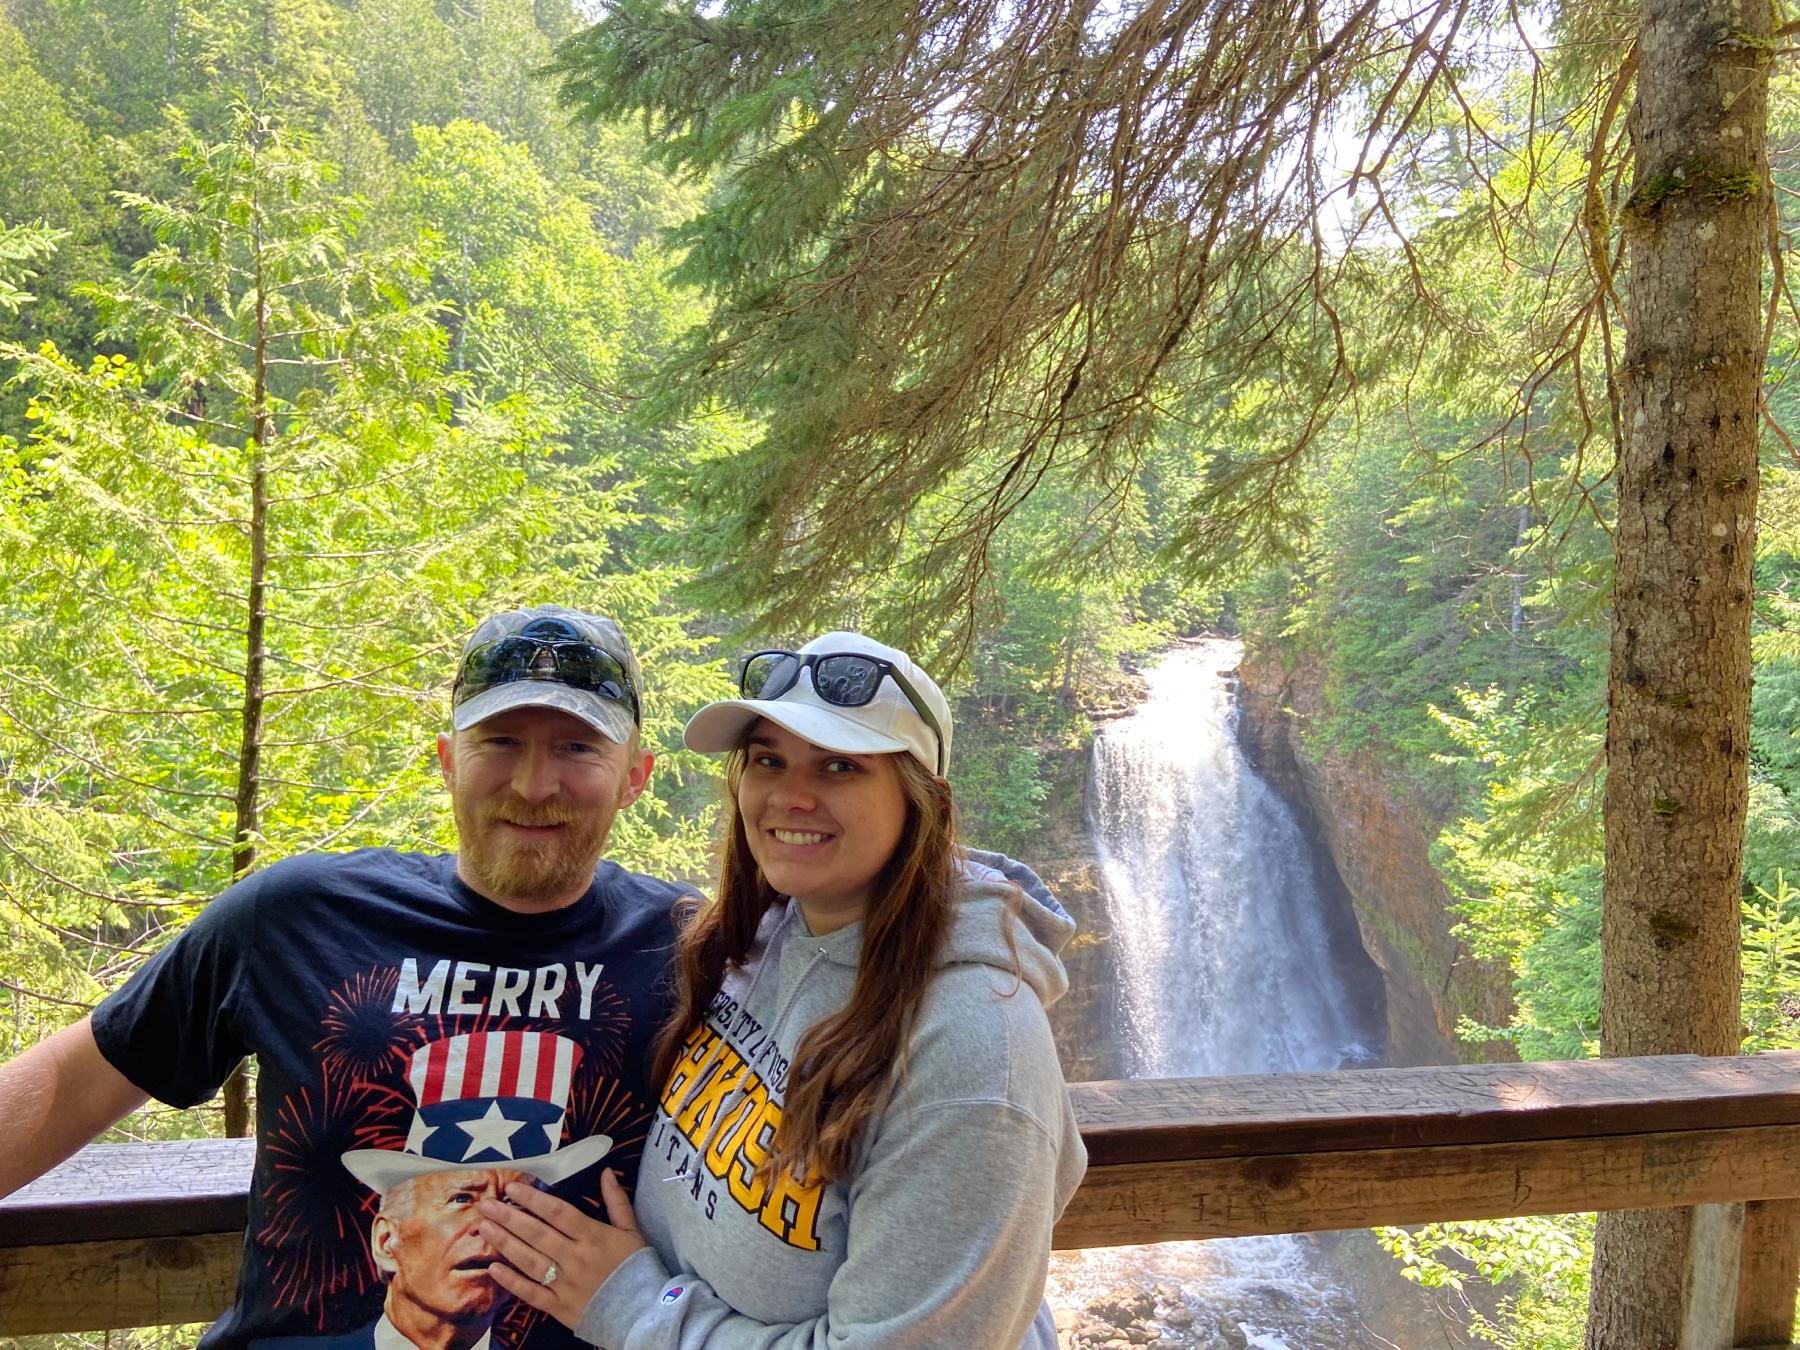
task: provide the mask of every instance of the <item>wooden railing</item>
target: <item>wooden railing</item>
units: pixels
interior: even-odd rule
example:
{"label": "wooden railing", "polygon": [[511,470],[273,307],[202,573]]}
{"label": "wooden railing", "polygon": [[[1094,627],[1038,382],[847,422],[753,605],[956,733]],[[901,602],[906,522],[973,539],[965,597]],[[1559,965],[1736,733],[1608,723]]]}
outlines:
{"label": "wooden railing", "polygon": [[[1056,1229],[1056,1246],[1072,1248],[1594,1210],[1702,1206],[1685,1280],[1700,1293],[1681,1344],[1698,1347],[1788,1346],[1792,1341],[1800,1233],[1800,1052],[1721,1059],[1679,1057],[1077,1084],[1073,1092],[1090,1160],[1087,1176]],[[94,1146],[0,1204],[0,1334],[107,1329],[210,1319],[228,1303],[235,1285],[251,1160],[246,1140]]]}

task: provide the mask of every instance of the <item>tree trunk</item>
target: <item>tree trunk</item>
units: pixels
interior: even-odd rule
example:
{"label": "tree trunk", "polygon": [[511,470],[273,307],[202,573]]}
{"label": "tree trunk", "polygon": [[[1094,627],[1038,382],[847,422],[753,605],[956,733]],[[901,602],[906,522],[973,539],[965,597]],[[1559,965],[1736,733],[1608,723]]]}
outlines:
{"label": "tree trunk", "polygon": [[[1516,642],[1521,638],[1523,625],[1523,606],[1524,572],[1522,564],[1515,560],[1511,572],[1511,608],[1509,628]],[[1532,522],[1532,512],[1530,504],[1520,504],[1515,539],[1515,549],[1524,548]]]}
{"label": "tree trunk", "polygon": [[[250,572],[247,590],[246,643],[240,747],[238,756],[232,867],[233,879],[240,878],[255,865],[260,827],[261,735],[265,703],[264,671],[266,658],[266,580],[268,549],[267,452],[271,434],[268,394],[268,302],[264,283],[260,201],[254,203],[251,222],[254,299],[253,379],[250,458]],[[225,1084],[223,1095],[226,1134],[230,1137],[244,1137],[249,1132],[248,1074],[241,1062]]]}
{"label": "tree trunk", "polygon": [[[1615,581],[1606,754],[1602,1049],[1606,1055],[1735,1054],[1740,1045],[1740,871],[1747,793],[1751,597],[1763,343],[1760,286],[1770,201],[1764,133],[1771,18],[1768,0],[1645,0],[1638,39],[1636,97],[1631,119],[1637,178],[1624,217],[1629,260]],[[1684,1320],[1692,1210],[1600,1216],[1586,1341],[1591,1350],[1675,1348]]]}

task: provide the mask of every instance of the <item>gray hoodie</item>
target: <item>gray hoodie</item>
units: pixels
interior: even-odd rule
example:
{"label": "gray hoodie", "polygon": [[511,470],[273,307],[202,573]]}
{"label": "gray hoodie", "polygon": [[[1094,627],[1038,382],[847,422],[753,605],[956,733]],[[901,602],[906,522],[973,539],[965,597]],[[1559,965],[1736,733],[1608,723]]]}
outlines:
{"label": "gray hoodie", "polygon": [[597,1291],[575,1330],[607,1350],[722,1350],[815,1347],[839,1350],[1055,1350],[1055,1334],[1042,1299],[1052,1228],[1087,1163],[1043,1008],[1068,989],[1058,953],[1075,927],[1031,870],[998,854],[970,853],[951,934],[922,1007],[892,1099],[862,1136],[855,1173],[827,1186],[761,1185],[753,1177],[779,1122],[792,1054],[804,1029],[844,1005],[852,989],[862,936],[860,923],[815,938],[795,901],[766,915],[745,968],[728,974],[706,1024],[692,1035],[648,1134],[636,1196],[637,1221],[651,1246],[630,1256]]}

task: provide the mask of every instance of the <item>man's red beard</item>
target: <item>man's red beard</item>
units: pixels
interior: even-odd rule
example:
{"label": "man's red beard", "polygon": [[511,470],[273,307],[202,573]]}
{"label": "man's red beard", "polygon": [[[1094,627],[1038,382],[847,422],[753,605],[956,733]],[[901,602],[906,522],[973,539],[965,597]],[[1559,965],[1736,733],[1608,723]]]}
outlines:
{"label": "man's red beard", "polygon": [[[584,815],[556,802],[531,804],[505,800],[484,802],[473,812],[458,802],[454,808],[459,835],[459,858],[481,890],[497,899],[527,901],[565,893],[588,883],[602,852],[614,812],[597,811]],[[535,826],[562,826],[554,836],[543,840],[521,839],[507,829],[507,823]]]}

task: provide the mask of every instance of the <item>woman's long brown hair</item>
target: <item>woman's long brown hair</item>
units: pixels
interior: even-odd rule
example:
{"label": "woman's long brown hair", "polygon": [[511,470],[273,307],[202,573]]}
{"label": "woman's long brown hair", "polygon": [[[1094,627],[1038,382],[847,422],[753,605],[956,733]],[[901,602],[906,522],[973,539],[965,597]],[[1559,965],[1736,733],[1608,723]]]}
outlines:
{"label": "woman's long brown hair", "polygon": [[[866,916],[853,993],[843,1008],[808,1027],[799,1040],[779,1128],[764,1169],[810,1181],[834,1181],[850,1173],[862,1129],[886,1104],[893,1069],[900,1063],[940,951],[950,929],[956,891],[957,857],[954,804],[949,787],[905,752],[893,757],[908,804],[906,824],[897,847],[876,880]],[[744,965],[764,913],[786,901],[770,887],[751,854],[736,796],[748,756],[742,746],[729,756],[726,774],[728,827],[725,833],[717,901],[702,906],[683,931],[676,946],[677,996],[675,1011],[656,1036],[652,1058],[654,1085],[666,1084],[693,1028],[703,1023],[728,969]]]}

